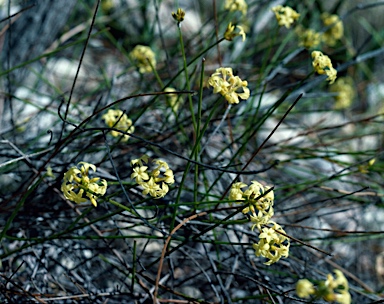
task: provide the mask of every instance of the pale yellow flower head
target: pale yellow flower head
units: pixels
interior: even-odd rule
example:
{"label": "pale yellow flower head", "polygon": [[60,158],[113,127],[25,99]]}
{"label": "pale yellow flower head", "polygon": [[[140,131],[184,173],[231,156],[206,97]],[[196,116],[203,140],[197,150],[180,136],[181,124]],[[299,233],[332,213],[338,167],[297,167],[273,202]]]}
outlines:
{"label": "pale yellow flower head", "polygon": [[295,29],[295,33],[296,33],[299,39],[299,45],[308,49],[317,47],[321,42],[321,37],[322,37],[321,33],[319,33],[312,29],[307,29],[303,28],[300,24]]}
{"label": "pale yellow flower head", "polygon": [[[229,23],[225,33],[224,34],[224,38],[229,41],[231,41],[237,36],[242,36],[242,41],[244,42],[246,38],[246,35],[243,27],[238,25],[236,26],[231,23]],[[235,30],[236,29],[238,30]]]}
{"label": "pale yellow flower head", "polygon": [[327,80],[328,80],[330,84],[334,83],[336,79],[337,75],[337,71],[333,68],[332,63],[329,57],[321,52],[319,51],[313,51],[311,54],[313,60],[312,64],[315,71],[319,74],[325,74],[328,76]]}
{"label": "pale yellow flower head", "polygon": [[155,54],[151,49],[150,47],[141,45],[137,45],[130,53],[129,55],[131,59],[132,60],[133,60],[139,69],[139,72],[143,74],[152,72],[152,68],[156,68],[156,61]]}
{"label": "pale yellow flower head", "polygon": [[354,80],[350,77],[339,77],[335,82],[335,83],[330,86],[329,91],[336,94],[334,97],[335,100],[334,109],[339,109],[337,110],[349,108],[352,103],[353,100],[355,95],[355,89],[353,81]]}
{"label": "pale yellow flower head", "polygon": [[329,27],[323,34],[322,37],[323,41],[329,46],[334,46],[338,40],[339,40],[343,37],[344,33],[344,29],[343,24],[338,15],[332,15],[328,13],[323,13],[321,16],[324,26]]}
{"label": "pale yellow flower head", "polygon": [[92,171],[96,172],[96,166],[92,164],[85,162],[79,162],[77,167],[71,167],[64,175],[63,182],[61,186],[61,190],[67,199],[79,204],[90,200],[92,204],[96,207],[98,197],[104,195],[106,192],[107,186],[107,182],[103,179],[101,180],[97,177],[89,179],[89,170],[92,169]]}
{"label": "pale yellow flower head", "polygon": [[248,203],[248,207],[245,207],[241,212],[245,214],[248,214],[253,224],[252,230],[256,227],[261,231],[261,226],[267,224],[270,220],[274,214],[273,206],[274,202],[274,194],[273,190],[269,191],[271,187],[263,185],[256,181],[252,181],[248,188],[243,190],[241,189],[247,187],[247,184],[240,182],[234,183],[230,189],[229,198],[231,200],[235,200],[239,203]]}
{"label": "pale yellow flower head", "polygon": [[242,81],[239,76],[234,76],[233,73],[232,68],[227,68],[221,67],[223,68],[218,68],[214,74],[212,74],[208,81],[209,86],[213,87],[215,93],[219,93],[231,104],[239,104],[239,98],[244,100],[248,99],[250,95],[250,91],[247,85],[248,85],[247,81]]}
{"label": "pale yellow flower head", "polygon": [[[104,120],[108,127],[113,128],[120,130],[124,132],[133,133],[135,128],[132,124],[132,120],[128,118],[127,114],[120,110],[117,110],[109,109],[107,113],[102,116]],[[122,133],[118,132],[119,131],[112,130],[111,132],[112,136],[117,137],[122,136]],[[122,141],[128,141],[128,140],[130,136],[127,134],[123,134],[123,138]]]}
{"label": "pale yellow flower head", "polygon": [[179,8],[178,8],[177,12],[172,12],[172,17],[179,23],[183,21],[185,17],[185,11],[183,9]]}
{"label": "pale yellow flower head", "polygon": [[248,6],[245,0],[226,0],[225,5],[225,9],[231,11],[239,11],[244,15],[246,15]]}
{"label": "pale yellow flower head", "polygon": [[[171,108],[172,108],[174,112],[177,112],[180,105],[181,100],[177,94],[167,94],[165,95],[167,103]],[[173,92],[177,91],[175,89],[171,87],[168,87],[164,89],[164,92]]]}
{"label": "pale yellow flower head", "polygon": [[143,194],[145,195],[149,194],[156,199],[163,197],[168,193],[169,189],[169,185],[171,185],[175,182],[173,172],[168,166],[167,162],[157,159],[156,159],[151,162],[157,165],[152,171],[148,171],[148,166],[144,165],[148,163],[149,158],[145,154],[141,158],[132,160],[131,165],[133,168],[133,172],[131,175],[131,179],[135,179],[136,183],[143,188]]}
{"label": "pale yellow flower head", "polygon": [[277,5],[271,9],[275,14],[275,16],[278,22],[279,26],[285,26],[286,28],[290,28],[290,27],[293,23],[299,19],[300,15],[299,13],[298,13],[290,7],[288,6]]}
{"label": "pale yellow flower head", "polygon": [[273,221],[269,221],[268,224],[273,224],[273,228],[266,227],[262,228],[261,232],[259,236],[259,243],[253,244],[253,248],[256,256],[262,256],[270,260],[264,263],[266,265],[270,265],[279,261],[283,257],[285,258],[289,256],[289,252],[290,242],[288,238],[284,236],[285,232],[281,226]]}
{"label": "pale yellow flower head", "polygon": [[296,285],[296,294],[301,298],[308,298],[315,293],[316,289],[315,291],[314,285],[308,280],[306,279],[302,279],[298,281]]}

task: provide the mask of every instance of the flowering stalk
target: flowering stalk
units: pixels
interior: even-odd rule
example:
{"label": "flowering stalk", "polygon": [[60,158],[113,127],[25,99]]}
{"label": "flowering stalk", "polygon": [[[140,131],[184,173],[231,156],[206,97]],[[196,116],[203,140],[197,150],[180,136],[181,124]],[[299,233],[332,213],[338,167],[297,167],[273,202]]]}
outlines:
{"label": "flowering stalk", "polygon": [[[270,187],[261,185],[258,181],[252,181],[251,185],[244,191],[241,189],[247,187],[247,184],[240,182],[234,183],[231,188],[229,196],[229,199],[236,201],[239,203],[245,202],[249,205],[242,210],[243,214],[248,214],[253,224],[251,230],[253,231],[256,227],[259,232],[259,242],[252,245],[256,256],[262,256],[270,260],[264,263],[266,265],[270,265],[280,260],[280,258],[289,256],[290,241],[282,227],[271,219],[274,214],[273,206],[274,200],[274,192]],[[268,226],[272,223],[272,227]]]}

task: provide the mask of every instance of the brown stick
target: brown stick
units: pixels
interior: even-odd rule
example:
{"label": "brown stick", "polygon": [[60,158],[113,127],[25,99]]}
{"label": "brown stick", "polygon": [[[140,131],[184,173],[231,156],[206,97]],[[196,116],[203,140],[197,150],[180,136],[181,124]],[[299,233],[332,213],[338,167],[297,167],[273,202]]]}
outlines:
{"label": "brown stick", "polygon": [[165,255],[168,245],[171,239],[173,234],[185,224],[190,221],[198,217],[203,216],[207,214],[207,212],[200,212],[202,213],[195,214],[185,219],[172,230],[170,234],[167,238],[163,248],[162,251],[161,257],[159,262],[159,266],[158,270],[155,284],[155,288],[153,296],[153,302],[154,304],[158,304],[160,302],[157,300],[158,288],[162,269]]}

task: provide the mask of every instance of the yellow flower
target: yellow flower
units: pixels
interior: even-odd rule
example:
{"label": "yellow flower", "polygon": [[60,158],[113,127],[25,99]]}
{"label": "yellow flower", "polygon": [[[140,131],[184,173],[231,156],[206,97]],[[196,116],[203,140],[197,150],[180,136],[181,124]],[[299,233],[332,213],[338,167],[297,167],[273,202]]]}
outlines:
{"label": "yellow flower", "polygon": [[324,26],[329,27],[324,33],[322,36],[323,41],[328,45],[333,47],[336,43],[338,39],[339,40],[343,37],[344,31],[343,24],[338,15],[332,15],[328,13],[323,13],[321,16]]}
{"label": "yellow flower", "polygon": [[[176,94],[166,94],[165,97],[168,105],[172,108],[174,112],[177,112],[178,108],[179,108],[180,104],[179,96]],[[164,92],[173,92],[177,91],[175,89],[171,87],[168,87],[164,89]]]}
{"label": "yellow flower", "polygon": [[338,94],[334,97],[336,101],[336,102],[334,106],[334,109],[345,109],[349,107],[351,105],[355,95],[355,91],[353,82],[352,78],[348,77],[339,77],[334,84],[330,86],[329,91]]}
{"label": "yellow flower", "polygon": [[242,12],[243,15],[246,15],[248,6],[245,0],[226,0],[225,5],[225,9],[231,11],[238,11]]}
{"label": "yellow flower", "polygon": [[163,197],[167,194],[169,190],[169,186],[175,182],[173,172],[168,166],[167,162],[157,159],[152,162],[158,165],[150,172],[147,171],[148,167],[143,165],[148,163],[148,156],[144,155],[141,158],[132,160],[131,163],[134,172],[131,175],[131,179],[135,179],[136,183],[140,185],[143,189],[143,195],[149,194],[156,199]]}
{"label": "yellow flower", "polygon": [[273,6],[272,10],[275,14],[279,26],[285,26],[286,28],[290,28],[290,27],[295,21],[299,19],[300,15],[294,10],[291,7],[287,6],[278,5],[274,7]]}
{"label": "yellow flower", "polygon": [[[102,116],[102,118],[108,126],[108,127],[113,128],[120,130],[124,132],[133,133],[135,128],[132,124],[132,120],[128,118],[127,114],[120,110],[117,110],[109,109],[107,113]],[[111,131],[112,136],[117,137],[118,137],[122,135],[119,131],[113,131],[115,130]],[[123,141],[128,141],[128,140],[130,136],[124,133],[123,137]]]}
{"label": "yellow flower", "polygon": [[172,17],[179,23],[183,21],[185,17],[185,11],[180,8],[178,8],[177,12],[172,12]]}
{"label": "yellow flower", "polygon": [[315,293],[315,289],[314,286],[309,280],[305,279],[302,279],[298,281],[296,285],[296,294],[301,298],[309,298],[310,296],[311,295]]}
{"label": "yellow flower", "polygon": [[312,29],[305,29],[300,25],[299,25],[295,28],[295,32],[299,38],[299,46],[302,46],[308,49],[313,48],[319,45],[321,41],[321,33],[316,32]]}
{"label": "yellow flower", "polygon": [[315,71],[319,74],[325,74],[329,77],[327,79],[330,83],[331,84],[335,82],[337,74],[337,71],[333,68],[332,63],[329,57],[321,52],[319,51],[313,51],[311,55],[313,60],[312,64]]}
{"label": "yellow flower", "polygon": [[[238,25],[236,27],[230,23],[229,23],[225,33],[224,34],[224,38],[229,41],[232,41],[234,37],[238,36],[242,36],[242,41],[244,42],[246,38],[246,35],[243,27]],[[235,33],[235,29],[236,28],[240,31],[236,32]]]}
{"label": "yellow flower", "polygon": [[273,228],[263,228],[259,236],[259,242],[252,245],[255,250],[255,256],[262,256],[270,260],[264,263],[266,265],[270,265],[277,262],[283,257],[289,257],[289,252],[290,242],[288,238],[281,234],[276,232],[277,231],[281,232],[285,234],[285,232],[281,226],[273,221],[268,222],[273,224]]}
{"label": "yellow flower", "polygon": [[61,186],[61,190],[66,198],[76,203],[84,203],[89,199],[94,206],[97,207],[97,198],[105,194],[107,188],[107,184],[106,180],[96,177],[91,179],[89,177],[89,168],[96,172],[96,166],[92,164],[85,162],[79,162],[77,167],[73,167],[68,170],[64,175],[63,182]]}
{"label": "yellow flower", "polygon": [[139,69],[139,72],[143,74],[152,72],[152,67],[153,69],[156,67],[156,63],[155,54],[151,49],[150,47],[141,45],[137,45],[130,53],[129,55],[131,59],[132,60],[133,60]]}
{"label": "yellow flower", "polygon": [[[214,88],[214,93],[219,93],[231,104],[239,104],[239,98],[244,100],[248,99],[250,95],[250,91],[247,85],[248,85],[247,81],[242,81],[238,76],[234,76],[233,73],[232,68],[222,68],[217,68],[215,73],[211,75],[211,76],[208,80],[208,84]],[[244,92],[236,92],[241,89]]]}

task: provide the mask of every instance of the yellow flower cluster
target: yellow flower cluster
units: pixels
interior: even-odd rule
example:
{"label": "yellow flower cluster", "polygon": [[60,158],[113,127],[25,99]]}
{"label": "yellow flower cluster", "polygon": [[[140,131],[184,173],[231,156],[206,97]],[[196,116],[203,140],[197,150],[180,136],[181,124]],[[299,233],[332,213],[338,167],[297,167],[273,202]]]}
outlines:
{"label": "yellow flower cluster", "polygon": [[343,24],[338,15],[326,13],[323,13],[321,16],[324,26],[329,27],[323,34],[322,37],[323,41],[329,46],[334,46],[338,40],[339,40],[343,37],[344,33],[344,29]]}
{"label": "yellow flower cluster", "polygon": [[[290,243],[289,238],[285,236],[286,233],[280,225],[270,220],[274,214],[273,206],[274,202],[274,193],[270,187],[261,185],[258,181],[252,181],[250,186],[244,192],[242,188],[247,187],[247,184],[240,182],[234,183],[231,188],[229,196],[229,200],[236,200],[239,204],[242,201],[248,202],[248,207],[243,208],[242,212],[249,215],[252,223],[253,223],[252,229],[253,231],[256,226],[259,231],[259,242],[252,245],[256,256],[262,256],[270,260],[263,264],[270,265],[278,261],[283,257],[288,257]],[[272,227],[266,226],[272,223]]]}
{"label": "yellow flower cluster", "polygon": [[307,29],[303,28],[300,24],[295,29],[296,34],[299,38],[299,45],[308,49],[313,48],[317,46],[321,43],[322,36],[321,33],[315,31],[311,29]]}
{"label": "yellow flower cluster", "polygon": [[183,21],[185,17],[185,11],[183,9],[179,8],[178,8],[177,12],[172,12],[172,17],[179,23]]}
{"label": "yellow flower cluster", "polygon": [[[216,68],[216,72],[212,74],[208,81],[209,86],[213,87],[215,93],[219,93],[231,104],[239,104],[239,98],[244,100],[248,99],[250,95],[250,91],[247,85],[248,85],[247,81],[242,81],[239,76],[234,76],[233,73],[232,68],[226,68],[222,67],[217,69]],[[244,92],[237,92],[241,89]]]}
{"label": "yellow flower cluster", "polygon": [[313,51],[311,54],[313,60],[312,64],[315,71],[319,74],[325,74],[329,77],[327,79],[330,83],[331,84],[335,82],[337,75],[337,70],[333,68],[332,63],[329,57],[321,52],[319,51]]}
{"label": "yellow flower cluster", "polygon": [[301,298],[309,298],[312,294],[316,299],[322,298],[328,302],[336,302],[342,304],[351,304],[351,296],[349,290],[348,282],[343,273],[339,270],[335,269],[334,272],[337,278],[335,278],[330,274],[327,275],[327,280],[323,281],[316,287],[310,281],[306,279],[302,279],[297,282],[296,287],[296,294]]}
{"label": "yellow flower cluster", "polygon": [[278,6],[273,7],[272,10],[275,14],[279,26],[285,26],[286,28],[290,28],[290,27],[293,23],[299,19],[300,15],[299,13],[298,13],[290,7],[288,6],[276,5]]}
{"label": "yellow flower cluster", "polygon": [[[176,94],[166,94],[166,100],[168,105],[172,108],[174,112],[177,112],[178,108],[179,108],[180,104],[179,96]],[[164,89],[164,92],[173,92],[177,91],[175,89],[171,87],[168,87]]]}
{"label": "yellow flower cluster", "polygon": [[139,72],[143,74],[152,72],[152,68],[156,68],[156,63],[155,54],[151,49],[150,47],[141,45],[137,45],[130,53],[129,56],[135,63],[139,69]]}
{"label": "yellow flower cluster", "polygon": [[64,178],[63,182],[61,186],[61,190],[66,198],[76,203],[83,203],[89,200],[96,208],[97,204],[97,198],[105,194],[107,187],[107,182],[103,179],[101,180],[97,177],[89,179],[89,168],[96,172],[96,166],[92,164],[85,162],[79,162],[77,167],[72,167],[64,174]]}
{"label": "yellow flower cluster", "polygon": [[334,108],[339,110],[348,108],[351,105],[355,95],[355,91],[352,78],[348,77],[340,77],[342,78],[338,78],[334,84],[330,86],[329,91],[338,94],[334,97],[336,101]]}
{"label": "yellow flower cluster", "polygon": [[[131,165],[133,168],[133,172],[131,175],[131,179],[135,179],[136,183],[140,185],[143,189],[143,195],[149,194],[156,199],[163,197],[168,193],[169,189],[169,185],[173,184],[175,180],[174,179],[173,171],[171,170],[166,162],[158,159],[153,160],[153,163],[157,165],[151,172],[148,172],[148,166],[145,164],[148,164],[149,156],[144,155],[138,159],[131,160]],[[160,176],[161,173],[164,176]]]}
{"label": "yellow flower cluster", "polygon": [[242,12],[243,15],[246,15],[248,6],[245,0],[226,0],[225,5],[225,9],[231,11],[238,11]]}
{"label": "yellow flower cluster", "polygon": [[[238,25],[236,26],[231,23],[229,23],[229,24],[224,35],[224,38],[229,41],[232,41],[234,37],[238,36],[242,36],[243,43],[245,41],[246,37],[246,35],[243,27]],[[238,29],[238,32],[235,31],[235,28]]]}
{"label": "yellow flower cluster", "polygon": [[[127,114],[120,110],[117,110],[109,109],[107,113],[102,116],[104,120],[108,127],[113,128],[120,130],[124,132],[133,133],[135,128],[132,124],[132,120],[128,118]],[[112,136],[117,137],[118,137],[122,134],[119,132],[114,130],[112,131],[111,132]],[[131,137],[127,134],[123,134],[123,141],[128,141],[129,137]]]}

